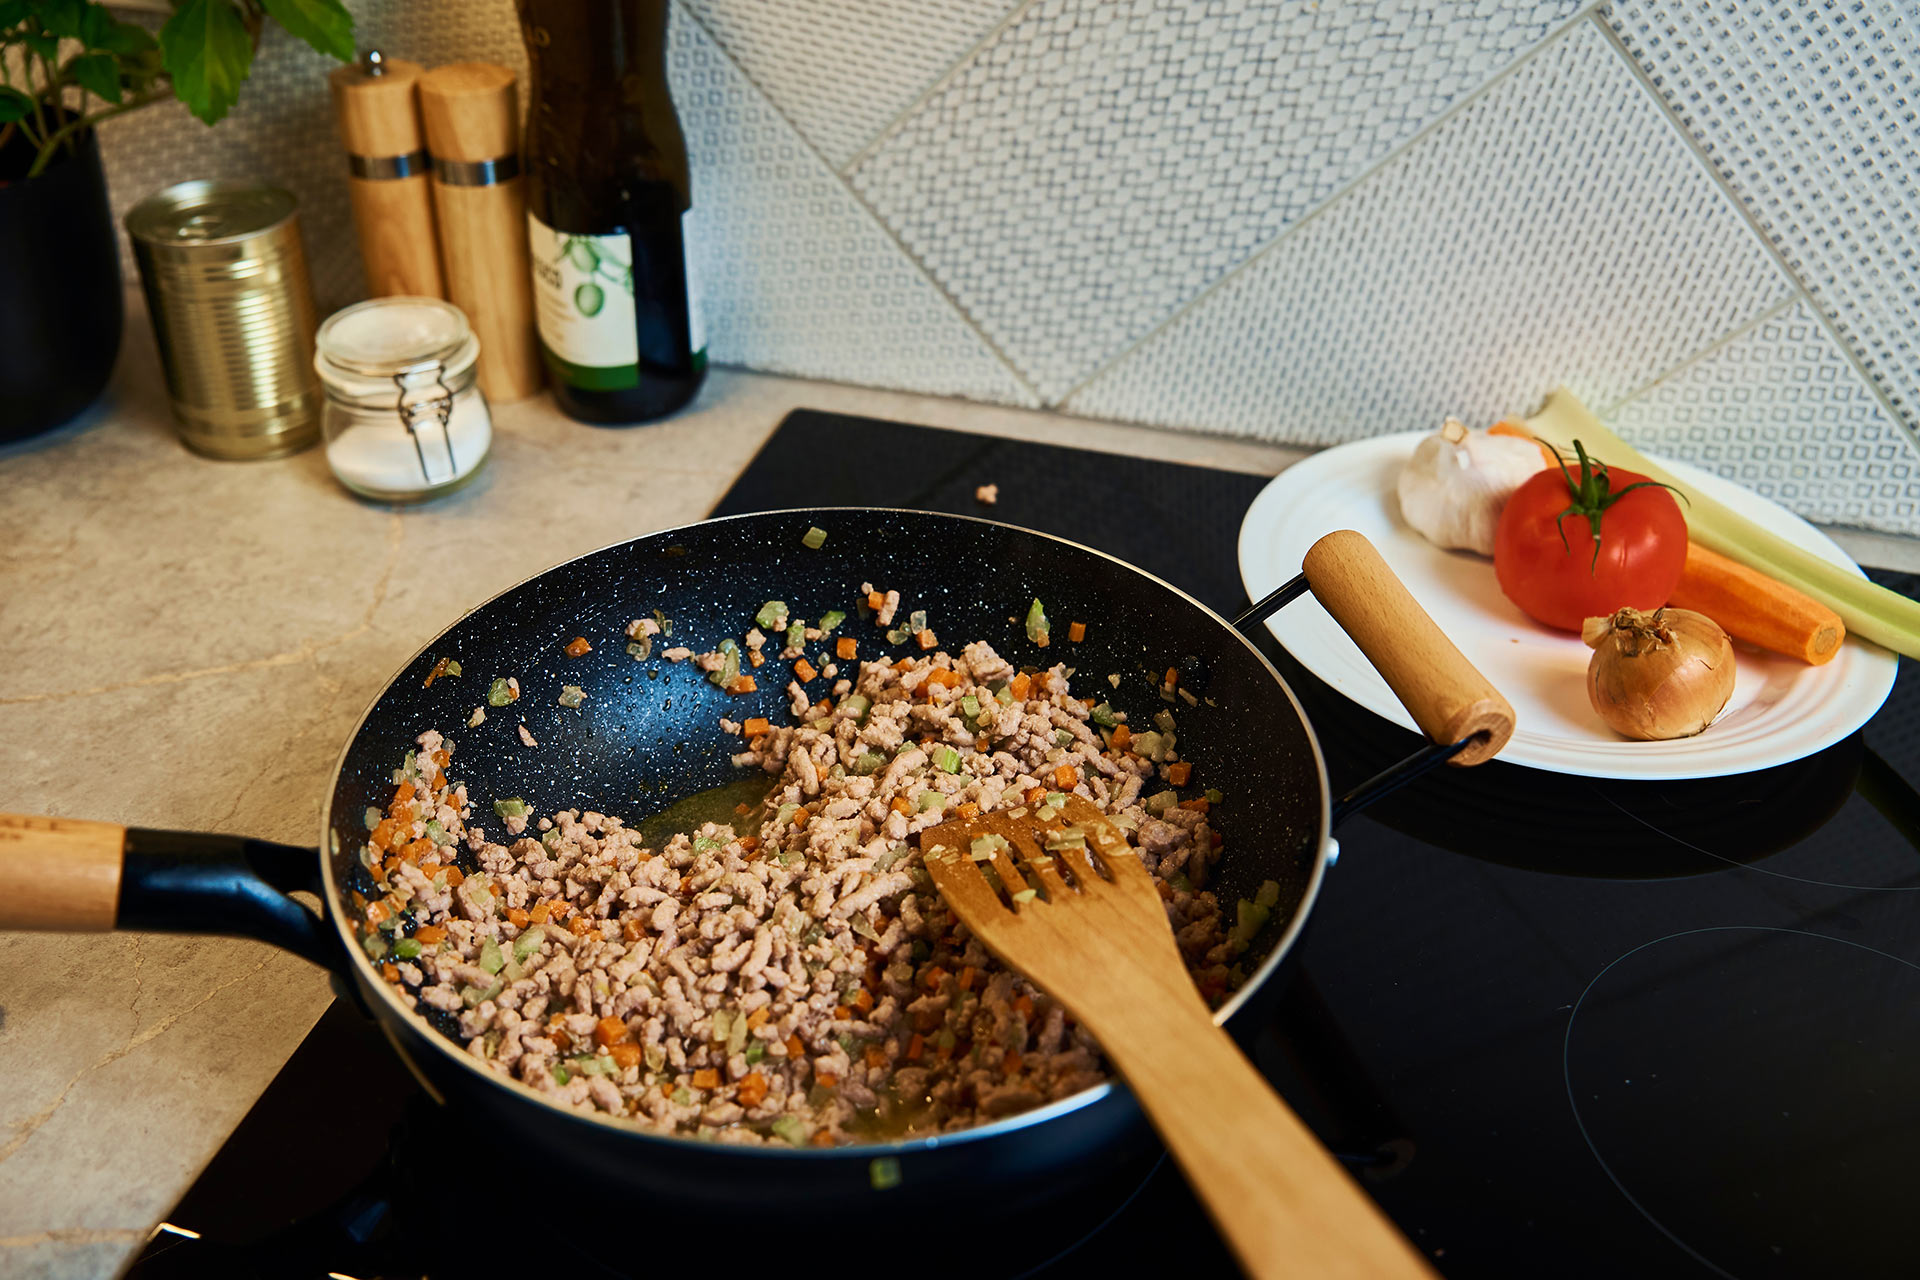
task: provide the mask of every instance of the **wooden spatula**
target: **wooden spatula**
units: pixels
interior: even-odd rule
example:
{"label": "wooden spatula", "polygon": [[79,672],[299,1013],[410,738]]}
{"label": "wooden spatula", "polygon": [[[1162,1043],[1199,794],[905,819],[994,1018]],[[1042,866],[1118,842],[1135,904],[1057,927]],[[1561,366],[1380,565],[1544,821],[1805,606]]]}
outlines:
{"label": "wooden spatula", "polygon": [[[1431,1277],[1428,1266],[1214,1023],[1183,962],[1154,882],[1122,835],[1090,802],[1068,795],[1063,811],[1043,822],[1032,809],[995,812],[930,828],[920,838],[926,867],[952,909],[994,955],[1044,988],[1095,1036],[1142,1106],[1248,1274],[1257,1277]],[[992,866],[1000,885],[989,883],[981,864]]]}

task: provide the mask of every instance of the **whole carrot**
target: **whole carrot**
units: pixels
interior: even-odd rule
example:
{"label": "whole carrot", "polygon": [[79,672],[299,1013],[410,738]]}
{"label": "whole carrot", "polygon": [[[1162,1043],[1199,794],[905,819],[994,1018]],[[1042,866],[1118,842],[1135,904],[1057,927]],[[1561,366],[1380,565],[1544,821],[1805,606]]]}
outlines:
{"label": "whole carrot", "polygon": [[1835,657],[1846,634],[1844,623],[1834,611],[1788,585],[1691,541],[1683,573],[1667,604],[1707,615],[1735,638],[1818,666]]}

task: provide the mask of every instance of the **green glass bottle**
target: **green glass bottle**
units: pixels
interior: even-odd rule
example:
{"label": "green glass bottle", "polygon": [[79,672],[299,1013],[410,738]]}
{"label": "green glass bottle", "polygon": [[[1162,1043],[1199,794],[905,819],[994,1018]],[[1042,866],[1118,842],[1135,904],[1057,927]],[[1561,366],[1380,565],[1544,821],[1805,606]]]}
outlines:
{"label": "green glass bottle", "polygon": [[666,65],[668,0],[516,0],[531,67],[525,163],[537,326],[556,401],[568,415],[592,423],[629,424],[660,418],[687,404],[704,380],[707,358],[699,295],[687,254],[685,229],[691,194],[685,142],[669,93]]}

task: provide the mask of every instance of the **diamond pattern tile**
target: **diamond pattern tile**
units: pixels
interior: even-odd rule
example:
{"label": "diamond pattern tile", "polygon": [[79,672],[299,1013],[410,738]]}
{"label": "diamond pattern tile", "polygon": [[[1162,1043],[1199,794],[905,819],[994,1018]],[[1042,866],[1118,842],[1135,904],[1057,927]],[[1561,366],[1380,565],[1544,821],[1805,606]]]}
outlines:
{"label": "diamond pattern tile", "polygon": [[1920,453],[1809,307],[1799,302],[1606,414],[1610,424],[1638,447],[1683,457],[1777,501],[1811,520],[1910,535],[1920,534]]}
{"label": "diamond pattern tile", "polygon": [[1528,409],[1551,386],[1565,381],[1594,405],[1613,404],[1789,297],[1792,285],[1596,25],[1578,25],[1285,238],[1071,398],[1071,412],[1320,445],[1436,424],[1448,413],[1483,422]]}
{"label": "diamond pattern tile", "polygon": [[1049,400],[1058,397],[1341,186],[1469,93],[1581,7],[1580,0],[1374,0],[1310,5],[1290,0],[1036,0],[850,173],[854,186]]}
{"label": "diamond pattern tile", "polygon": [[675,17],[670,54],[673,91],[692,157],[695,204],[692,233],[696,273],[702,282],[712,359],[770,371],[1007,403],[1034,405],[1038,402],[793,129],[696,24]]}
{"label": "diamond pattern tile", "polygon": [[719,0],[682,0],[768,98],[836,168],[845,166],[893,120],[981,40],[1016,5],[1013,0]]}
{"label": "diamond pattern tile", "polygon": [[1842,337],[1910,428],[1920,428],[1920,171],[1920,7],[1906,0],[1613,0],[1610,23]]}

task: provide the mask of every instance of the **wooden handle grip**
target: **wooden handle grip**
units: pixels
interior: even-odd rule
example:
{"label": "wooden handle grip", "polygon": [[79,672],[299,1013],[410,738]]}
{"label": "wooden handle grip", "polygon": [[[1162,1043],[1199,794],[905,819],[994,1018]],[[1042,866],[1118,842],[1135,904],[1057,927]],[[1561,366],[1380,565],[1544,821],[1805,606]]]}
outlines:
{"label": "wooden handle grip", "polygon": [[[1329,1280],[1434,1280],[1428,1264],[1209,1018],[1189,986],[1181,1002],[1150,1002],[1161,1016],[1132,1017],[1126,1030],[1092,1026],[1248,1275],[1258,1280],[1306,1277]],[[1179,1006],[1191,1004],[1189,1016],[1170,1016]]]}
{"label": "wooden handle grip", "polygon": [[0,814],[0,929],[84,932],[113,930],[116,923],[126,828],[120,825],[61,818]]}
{"label": "wooden handle grip", "polygon": [[1452,765],[1473,765],[1489,759],[1510,739],[1516,722],[1512,707],[1434,623],[1364,536],[1349,529],[1326,534],[1307,551],[1303,568],[1314,595],[1372,663],[1423,732],[1435,742],[1452,743],[1483,731],[1487,736],[1451,758]]}

